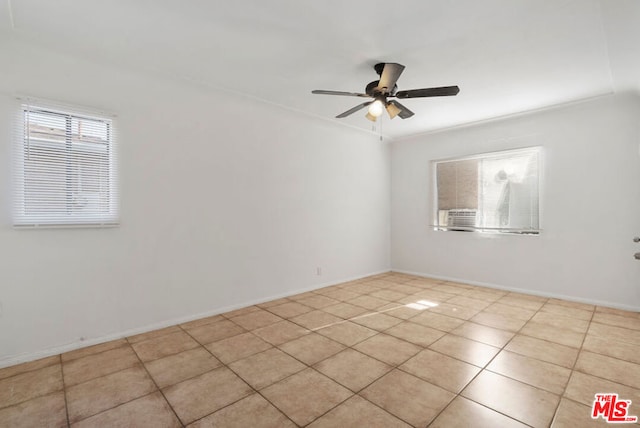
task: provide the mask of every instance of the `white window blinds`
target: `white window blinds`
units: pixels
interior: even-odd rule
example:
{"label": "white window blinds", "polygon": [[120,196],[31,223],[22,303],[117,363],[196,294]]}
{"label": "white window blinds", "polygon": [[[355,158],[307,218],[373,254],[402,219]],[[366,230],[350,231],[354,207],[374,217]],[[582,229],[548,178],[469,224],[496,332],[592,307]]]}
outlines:
{"label": "white window blinds", "polygon": [[116,150],[112,118],[76,109],[55,106],[22,104],[21,120],[17,127],[14,161],[14,226],[62,226],[87,225],[102,226],[118,224],[118,204]]}
{"label": "white window blinds", "polygon": [[440,230],[489,231],[538,234],[540,229],[539,198],[539,182],[540,148],[531,148],[499,152],[435,162],[436,186],[436,202],[435,227]]}

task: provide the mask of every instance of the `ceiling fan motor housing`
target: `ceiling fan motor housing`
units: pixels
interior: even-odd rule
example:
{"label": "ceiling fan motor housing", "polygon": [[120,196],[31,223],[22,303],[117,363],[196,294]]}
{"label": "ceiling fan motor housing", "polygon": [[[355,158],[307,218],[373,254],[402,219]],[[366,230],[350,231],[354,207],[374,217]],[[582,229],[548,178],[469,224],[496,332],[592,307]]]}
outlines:
{"label": "ceiling fan motor housing", "polygon": [[398,88],[396,83],[394,86],[392,90],[388,90],[383,92],[376,90],[378,87],[380,80],[370,82],[365,89],[365,93],[373,97],[375,97],[378,95],[394,95]]}

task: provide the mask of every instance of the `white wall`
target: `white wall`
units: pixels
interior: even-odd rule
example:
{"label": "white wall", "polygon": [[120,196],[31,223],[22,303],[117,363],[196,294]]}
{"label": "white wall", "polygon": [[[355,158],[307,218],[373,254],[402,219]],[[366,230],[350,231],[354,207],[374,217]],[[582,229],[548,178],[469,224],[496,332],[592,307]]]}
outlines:
{"label": "white wall", "polygon": [[[640,248],[631,238],[640,234],[640,102],[636,95],[627,94],[605,97],[558,108],[394,142],[391,149],[392,167],[392,269],[547,295],[566,296],[571,299],[601,303],[640,311],[640,263],[632,258]],[[432,222],[433,198],[430,164],[433,160],[540,144],[544,149],[544,178],[542,194],[542,232],[540,236],[525,236],[433,231],[429,226]]]}
{"label": "white wall", "polygon": [[[0,303],[0,366],[213,312],[389,269],[389,147],[375,136],[256,101],[169,80],[145,73],[126,72],[110,65],[85,62],[6,39],[0,42],[0,126]],[[11,189],[9,184],[10,140],[9,122],[16,93],[101,108],[117,113],[122,199],[121,227],[108,229],[13,230],[10,217]],[[316,276],[316,267],[322,267],[322,276]]]}

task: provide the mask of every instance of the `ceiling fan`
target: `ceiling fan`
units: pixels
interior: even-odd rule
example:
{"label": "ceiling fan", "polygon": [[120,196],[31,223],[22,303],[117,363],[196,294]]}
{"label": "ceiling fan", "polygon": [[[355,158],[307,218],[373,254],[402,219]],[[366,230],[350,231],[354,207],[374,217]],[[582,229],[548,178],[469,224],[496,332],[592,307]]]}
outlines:
{"label": "ceiling fan", "polygon": [[377,63],[374,68],[380,79],[369,83],[365,89],[365,93],[359,93],[325,90],[312,90],[313,94],[335,95],[373,98],[373,100],[365,102],[346,111],[336,116],[336,118],[344,118],[364,108],[369,107],[365,118],[375,122],[385,108],[392,119],[398,116],[402,119],[407,119],[415,114],[397,101],[393,100],[389,101],[388,98],[396,98],[400,99],[445,96],[456,96],[459,92],[459,86],[438,87],[397,91],[397,81],[406,66],[396,63]]}

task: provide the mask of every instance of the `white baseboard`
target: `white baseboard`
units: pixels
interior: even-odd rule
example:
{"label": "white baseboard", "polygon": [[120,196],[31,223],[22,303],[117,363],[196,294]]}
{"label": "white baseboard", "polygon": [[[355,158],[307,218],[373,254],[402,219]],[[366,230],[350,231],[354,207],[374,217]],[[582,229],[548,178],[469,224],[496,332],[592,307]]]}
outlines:
{"label": "white baseboard", "polygon": [[217,308],[213,310],[178,318],[171,319],[137,328],[130,329],[98,337],[57,346],[40,351],[11,356],[0,359],[0,368],[11,366],[87,347],[159,329],[168,327],[211,316],[254,305],[315,290],[326,287],[389,272],[390,268],[385,270],[378,271],[363,275],[343,279],[336,281],[330,281],[299,289],[293,290],[262,298],[252,300],[237,304]]}
{"label": "white baseboard", "polygon": [[426,273],[395,269],[392,269],[393,272],[408,274],[421,277],[430,278],[446,281],[457,282],[463,283],[501,290],[515,292],[549,298],[555,298],[575,302],[607,307],[629,311],[640,312],[640,307],[593,299],[584,298],[530,289],[525,289],[484,282],[475,281],[467,279],[428,274]]}

